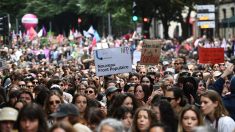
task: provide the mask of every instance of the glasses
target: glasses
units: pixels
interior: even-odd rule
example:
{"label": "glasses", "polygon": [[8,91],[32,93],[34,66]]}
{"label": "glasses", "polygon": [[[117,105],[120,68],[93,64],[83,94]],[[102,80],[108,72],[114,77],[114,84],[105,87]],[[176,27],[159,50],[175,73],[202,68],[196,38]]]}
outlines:
{"label": "glasses", "polygon": [[35,86],[32,85],[27,85],[27,87],[31,88]]}
{"label": "glasses", "polygon": [[225,66],[225,64],[219,64],[219,66]]}
{"label": "glasses", "polygon": [[49,104],[51,105],[56,104],[60,104],[62,102],[60,100],[56,100],[54,101],[50,101]]}
{"label": "glasses", "polygon": [[25,87],[27,85],[23,84],[19,84],[19,87]]}
{"label": "glasses", "polygon": [[162,99],[166,99],[169,103],[170,102],[175,99],[177,98],[166,97],[162,97]]}
{"label": "glasses", "polygon": [[172,72],[168,71],[166,71],[165,70],[164,75],[172,75]]}
{"label": "glasses", "polygon": [[34,84],[38,84],[38,81],[33,81]]}
{"label": "glasses", "polygon": [[94,93],[92,90],[87,90],[85,91],[86,95],[87,93],[91,94]]}
{"label": "glasses", "polygon": [[174,65],[180,65],[182,63],[174,63]]}
{"label": "glasses", "polygon": [[202,77],[202,75],[200,74],[196,74],[196,77]]}

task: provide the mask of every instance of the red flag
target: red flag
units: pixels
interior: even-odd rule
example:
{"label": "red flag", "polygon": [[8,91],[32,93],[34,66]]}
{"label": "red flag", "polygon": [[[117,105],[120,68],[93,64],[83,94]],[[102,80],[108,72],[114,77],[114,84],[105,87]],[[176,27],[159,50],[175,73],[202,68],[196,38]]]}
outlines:
{"label": "red flag", "polygon": [[94,37],[92,41],[92,47],[95,47],[96,45],[96,38]]}

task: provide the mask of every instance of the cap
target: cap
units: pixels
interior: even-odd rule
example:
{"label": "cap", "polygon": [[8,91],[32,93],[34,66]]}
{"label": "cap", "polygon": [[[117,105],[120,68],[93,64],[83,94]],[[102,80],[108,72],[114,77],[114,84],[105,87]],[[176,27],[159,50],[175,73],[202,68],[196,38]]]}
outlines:
{"label": "cap", "polygon": [[117,92],[115,91],[120,91],[122,90],[116,87],[112,86],[112,87],[107,88],[105,92],[106,96],[111,94],[112,93]]}
{"label": "cap", "polygon": [[57,112],[51,114],[50,116],[52,117],[59,118],[67,116],[77,116],[79,115],[79,111],[77,107],[73,104],[69,103],[65,104],[61,104],[58,109]]}
{"label": "cap", "polygon": [[60,86],[56,84],[54,84],[49,88],[52,89],[56,88],[60,89]]}
{"label": "cap", "polygon": [[0,121],[16,121],[16,120],[18,116],[18,111],[16,109],[9,107],[5,107],[1,109],[0,110]]}
{"label": "cap", "polygon": [[168,61],[163,61],[163,65],[165,66],[170,64],[169,63]]}

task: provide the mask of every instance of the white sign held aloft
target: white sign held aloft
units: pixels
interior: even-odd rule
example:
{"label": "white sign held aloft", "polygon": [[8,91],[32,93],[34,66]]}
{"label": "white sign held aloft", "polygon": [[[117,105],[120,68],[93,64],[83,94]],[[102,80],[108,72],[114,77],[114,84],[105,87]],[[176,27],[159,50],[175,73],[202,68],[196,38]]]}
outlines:
{"label": "white sign held aloft", "polygon": [[122,73],[131,72],[132,70],[131,54],[130,49],[129,47],[120,47],[116,48],[111,48],[94,50],[94,55],[96,71],[96,75],[99,76],[109,75]]}

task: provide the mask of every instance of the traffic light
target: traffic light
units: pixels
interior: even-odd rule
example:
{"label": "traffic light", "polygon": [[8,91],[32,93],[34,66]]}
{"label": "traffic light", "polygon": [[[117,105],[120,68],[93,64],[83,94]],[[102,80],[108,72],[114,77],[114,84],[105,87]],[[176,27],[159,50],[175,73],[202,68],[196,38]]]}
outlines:
{"label": "traffic light", "polygon": [[149,18],[145,17],[143,17],[143,37],[144,39],[148,39],[150,37],[149,30],[150,22]]}
{"label": "traffic light", "polygon": [[9,32],[9,27],[8,16],[1,16],[0,19],[0,35],[6,35],[7,36]]}
{"label": "traffic light", "polygon": [[138,8],[136,3],[137,2],[133,1],[132,12],[132,21],[136,22],[137,20],[138,22],[138,9],[136,8]]}
{"label": "traffic light", "polygon": [[143,20],[143,22],[148,22],[150,20],[146,17],[144,17]]}
{"label": "traffic light", "polygon": [[82,22],[82,20],[79,16],[78,18],[78,24],[81,24]]}

